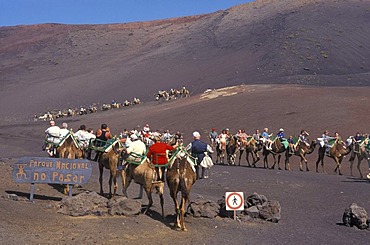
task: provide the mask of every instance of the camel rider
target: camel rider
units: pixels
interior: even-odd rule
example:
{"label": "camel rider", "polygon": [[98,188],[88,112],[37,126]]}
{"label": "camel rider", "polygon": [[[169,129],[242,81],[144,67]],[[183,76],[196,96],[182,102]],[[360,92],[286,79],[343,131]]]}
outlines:
{"label": "camel rider", "polygon": [[[107,141],[107,140],[112,138],[112,136],[108,127],[107,124],[102,124],[100,129],[97,129],[96,133],[96,137],[97,141],[95,142],[95,146],[100,147],[104,147]],[[103,153],[101,152],[97,152],[97,153],[95,156],[94,161],[97,161],[99,156]]]}
{"label": "camel rider", "polygon": [[267,150],[272,150],[271,145],[272,147],[272,142],[270,138],[272,135],[273,134],[268,134],[268,128],[264,128],[263,133],[261,134],[263,142],[264,142]]}
{"label": "camel rider", "polygon": [[308,148],[310,145],[308,142],[308,138],[307,138],[309,135],[310,134],[306,131],[302,129],[300,133],[299,138],[300,141],[305,143]]}
{"label": "camel rider", "polygon": [[60,138],[63,139],[69,132],[68,128],[68,124],[65,122],[63,123],[62,124],[62,128],[60,130]]}
{"label": "camel rider", "polygon": [[127,155],[126,160],[129,162],[141,163],[142,160],[146,153],[146,146],[139,138],[136,134],[131,134],[130,136],[131,142],[129,147],[125,151]]}
{"label": "camel rider", "polygon": [[359,152],[359,150],[360,144],[363,138],[363,137],[358,131],[353,138],[354,144],[354,150],[355,152]]}
{"label": "camel rider", "polygon": [[81,125],[76,133],[74,133],[74,136],[78,139],[80,147],[83,147],[81,148],[86,149],[89,145],[89,143],[91,139],[95,139],[96,137],[95,135],[90,133],[86,130],[86,126],[85,125]]}
{"label": "camel rider", "polygon": [[328,156],[331,146],[329,143],[329,140],[335,139],[335,137],[329,136],[329,131],[327,130],[326,129],[322,135],[323,147],[325,147],[325,151]]}
{"label": "camel rider", "polygon": [[295,150],[294,139],[293,141],[293,136],[289,136],[287,140],[289,144],[289,154],[294,154]]}
{"label": "camel rider", "polygon": [[161,141],[160,137],[156,136],[153,137],[154,144],[150,146],[147,156],[151,161],[153,165],[163,165],[161,166],[156,166],[155,169],[157,174],[157,178],[154,178],[158,181],[164,181],[165,169],[166,165],[168,162],[168,151],[171,151],[177,148],[178,144],[171,146],[165,143],[161,142]]}
{"label": "camel rider", "polygon": [[51,120],[49,123],[50,127],[48,127],[45,131],[46,135],[45,144],[43,147],[44,151],[46,148],[48,153],[51,157],[52,156],[54,155],[54,146],[60,143],[60,129],[59,127],[55,125],[55,121]]}
{"label": "camel rider", "polygon": [[218,133],[217,133],[215,128],[212,128],[210,134],[209,132],[209,137],[211,144],[211,146],[214,146],[215,145],[216,139],[218,135]]}
{"label": "camel rider", "polygon": [[224,147],[226,147],[227,141],[229,138],[229,137],[228,133],[226,129],[222,130],[222,131],[220,135],[219,134],[217,140],[220,144],[219,146],[221,150]]}
{"label": "camel rider", "polygon": [[283,128],[280,128],[278,134],[277,132],[277,136],[280,140],[284,140],[285,139],[284,130]]}
{"label": "camel rider", "polygon": [[205,175],[205,169],[203,166],[201,176],[199,176],[199,167],[205,155],[205,152],[213,153],[211,146],[204,142],[200,140],[200,136],[201,137],[199,132],[195,131],[193,134],[194,141],[189,144],[186,148],[187,151],[191,151],[191,155],[195,158],[197,159],[197,165],[195,166],[197,179],[201,179],[206,178]]}

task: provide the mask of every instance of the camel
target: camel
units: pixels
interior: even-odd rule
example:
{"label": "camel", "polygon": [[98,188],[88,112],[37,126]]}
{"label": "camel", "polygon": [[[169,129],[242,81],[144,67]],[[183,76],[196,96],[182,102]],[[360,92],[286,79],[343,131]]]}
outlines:
{"label": "camel", "polygon": [[[338,172],[339,175],[342,175],[341,170],[341,163],[345,155],[349,154],[351,151],[351,146],[346,147],[342,141],[338,138],[339,139],[336,139],[329,152],[329,157],[334,159],[334,160],[336,164],[335,172],[339,171]],[[326,149],[325,145],[324,147],[320,146],[318,152],[318,158],[316,162],[316,171],[318,174],[318,166],[320,161],[321,161],[321,165],[324,173],[326,173],[326,171],[324,167],[324,158]]]}
{"label": "camel", "polygon": [[[314,139],[309,146],[304,142],[303,142],[299,140],[298,141],[294,150],[294,155],[300,157],[300,171],[303,171],[303,166],[302,162],[304,162],[306,166],[306,171],[309,171],[308,164],[308,162],[305,156],[307,154],[311,154],[314,150],[317,143]],[[290,154],[289,150],[286,151],[285,170],[290,170],[290,166],[289,159],[292,155]]]}
{"label": "camel", "polygon": [[[281,170],[280,165],[281,154],[285,152],[286,150],[285,146],[282,143],[280,139],[281,138],[276,137],[273,141],[271,145],[271,150],[269,150],[266,148],[266,144],[263,148],[262,155],[264,156],[263,160],[264,164],[264,168],[269,168],[268,163],[268,155],[271,153],[274,159],[274,163],[271,169],[274,169],[277,161],[278,165],[278,169]],[[276,162],[276,155],[278,155],[278,159]]]}
{"label": "camel", "polygon": [[159,101],[162,97],[164,101],[168,101],[169,99],[169,94],[168,92],[164,90],[160,90],[155,96],[156,101]]}
{"label": "camel", "polygon": [[[123,170],[117,170],[117,166],[119,159],[121,151],[121,145],[118,139],[98,158],[100,176],[99,177],[100,189],[100,193],[103,197],[104,193],[102,184],[103,180],[103,172],[104,168],[108,169],[110,170],[109,187],[109,198],[115,198],[116,192],[118,187],[117,180],[117,176],[119,173],[122,179],[122,183],[124,184],[124,177]],[[114,190],[113,195],[112,194],[112,181]]]}
{"label": "camel", "polygon": [[154,167],[148,158],[145,158],[142,163],[134,164],[136,163],[128,163],[126,167],[125,174],[126,174],[124,183],[123,194],[128,198],[127,190],[132,180],[143,187],[147,195],[149,201],[148,205],[146,209],[143,213],[145,214],[153,204],[152,194],[152,190],[155,189],[159,195],[162,212],[162,216],[164,219],[164,200],[163,196],[164,190],[164,182],[160,181],[153,181],[157,178],[157,174]]}
{"label": "camel", "polygon": [[366,149],[367,141],[363,141],[362,143],[356,143],[351,139],[352,143],[351,141],[353,151],[351,152],[351,156],[349,160],[350,164],[351,176],[353,176],[353,164],[356,157],[357,157],[358,161],[357,168],[360,174],[360,178],[364,178],[360,168],[362,160],[366,159],[365,160],[369,163],[368,164],[370,167],[370,163],[369,154]]}
{"label": "camel", "polygon": [[236,155],[237,149],[238,151],[238,145],[239,147],[238,141],[237,141],[235,136],[231,136],[229,141],[226,146],[227,160],[229,165],[235,165]]}
{"label": "camel", "polygon": [[[72,132],[69,132],[59,144],[59,145],[56,149],[56,157],[60,158],[75,159],[81,159],[85,158],[85,154],[84,150],[80,148],[77,141]],[[67,195],[69,191],[69,185],[64,185],[63,190],[63,194]]]}
{"label": "camel", "polygon": [[[196,173],[189,162],[189,156],[184,149],[184,153],[182,157],[178,154],[179,157],[175,159],[175,160],[171,167],[168,169],[166,178],[168,186],[170,190],[170,195],[174,201],[176,214],[176,221],[174,225],[175,228],[179,228],[183,231],[187,231],[184,220],[185,208],[186,203],[190,200],[190,193],[192,186],[196,180]],[[178,192],[181,192],[181,200],[180,207],[178,202],[177,197]]]}
{"label": "camel", "polygon": [[[241,159],[244,152],[245,150],[246,154],[246,160],[249,167],[253,166],[254,168],[255,166],[255,165],[260,159],[258,152],[260,149],[261,148],[257,141],[252,137],[250,137],[245,140],[241,140],[241,145],[239,157],[239,163],[238,165],[240,166]],[[249,159],[249,154],[251,154],[253,160],[252,165],[250,164]]]}
{"label": "camel", "polygon": [[218,139],[216,142],[216,162],[217,164],[220,159],[220,164],[224,164],[225,160],[226,150],[226,142],[220,142]]}

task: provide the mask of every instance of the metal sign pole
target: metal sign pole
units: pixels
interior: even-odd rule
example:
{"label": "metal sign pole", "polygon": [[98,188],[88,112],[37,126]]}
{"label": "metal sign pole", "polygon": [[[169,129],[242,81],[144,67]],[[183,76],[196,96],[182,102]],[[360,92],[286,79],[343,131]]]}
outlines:
{"label": "metal sign pole", "polygon": [[72,191],[73,185],[69,185],[69,197],[72,197]]}
{"label": "metal sign pole", "polygon": [[30,196],[30,201],[33,202],[34,192],[34,183],[31,183]]}

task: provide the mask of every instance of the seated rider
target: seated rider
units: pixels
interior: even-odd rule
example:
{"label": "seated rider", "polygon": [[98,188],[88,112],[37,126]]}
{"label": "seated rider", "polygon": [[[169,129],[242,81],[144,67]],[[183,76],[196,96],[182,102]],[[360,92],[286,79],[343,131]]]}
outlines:
{"label": "seated rider", "polygon": [[60,129],[59,127],[55,125],[55,121],[53,121],[53,120],[49,122],[50,127],[45,130],[46,135],[44,149],[47,149],[48,154],[51,156],[55,155],[54,152],[54,146],[60,143]]}
{"label": "seated rider", "polygon": [[326,154],[330,154],[329,153],[331,146],[329,143],[329,140],[335,139],[335,137],[329,136],[329,131],[327,130],[326,129],[322,135],[322,137],[324,144]]}
{"label": "seated rider", "polygon": [[281,140],[284,140],[285,138],[284,134],[284,130],[285,129],[281,128],[280,129],[276,136]]}
{"label": "seated rider", "polygon": [[156,166],[155,168],[157,175],[157,181],[164,181],[164,176],[166,164],[168,163],[168,152],[166,151],[171,151],[177,148],[178,144],[171,146],[165,143],[161,142],[161,141],[160,137],[156,136],[153,137],[154,144],[150,146],[147,156],[151,161],[152,165],[164,165],[162,166]]}
{"label": "seated rider", "polygon": [[131,142],[129,146],[125,151],[125,152],[127,155],[126,160],[130,162],[141,163],[142,160],[145,155],[146,151],[146,146],[139,138],[136,134],[131,134],[130,138],[131,140]]}
{"label": "seated rider", "polygon": [[220,149],[226,148],[226,143],[229,137],[228,133],[227,135],[227,130],[225,129],[223,130],[222,131],[220,135],[218,135],[218,140],[220,144]]}
{"label": "seated rider", "polygon": [[215,128],[212,128],[210,134],[209,132],[209,136],[210,142],[212,147],[215,146],[216,139],[218,135],[218,133],[217,133]]}
{"label": "seated rider", "polygon": [[[103,147],[106,143],[107,140],[112,138],[112,136],[108,127],[107,124],[102,124],[100,130],[99,128],[96,132],[96,139],[98,139],[98,140],[95,145],[95,146],[99,147]],[[101,152],[97,152],[97,153],[95,156],[94,161],[97,161],[99,157],[101,154]]]}
{"label": "seated rider", "polygon": [[308,142],[308,140],[307,136],[309,136],[309,133],[306,131],[302,129],[300,133],[299,138],[300,141],[305,143],[307,146],[308,147],[310,146]]}
{"label": "seated rider", "polygon": [[294,136],[289,136],[289,138],[287,140],[289,144],[289,152],[290,154],[294,154],[295,150],[294,142],[293,137]]}
{"label": "seated rider", "polygon": [[272,142],[270,138],[272,135],[273,134],[268,134],[268,128],[264,128],[264,130],[262,134],[261,134],[263,142],[264,142],[267,150],[272,150],[271,145],[272,147]]}

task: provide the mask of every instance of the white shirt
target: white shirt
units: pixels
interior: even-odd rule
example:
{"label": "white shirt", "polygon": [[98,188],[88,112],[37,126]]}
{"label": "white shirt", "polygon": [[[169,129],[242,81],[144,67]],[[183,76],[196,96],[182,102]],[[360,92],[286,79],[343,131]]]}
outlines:
{"label": "white shirt", "polygon": [[60,129],[60,138],[62,138],[66,136],[69,132],[69,130],[65,128],[61,128],[63,129]]}
{"label": "white shirt", "polygon": [[131,142],[129,147],[128,147],[126,151],[128,154],[133,153],[140,155],[144,155],[146,152],[146,147],[144,143],[140,140],[136,140],[132,142]]}
{"label": "white shirt", "polygon": [[60,137],[60,131],[61,129],[57,126],[52,126],[48,128],[45,131],[45,133],[48,135],[46,136],[56,137]]}

